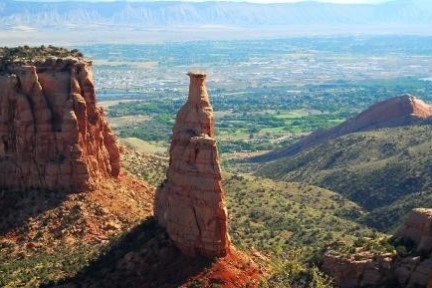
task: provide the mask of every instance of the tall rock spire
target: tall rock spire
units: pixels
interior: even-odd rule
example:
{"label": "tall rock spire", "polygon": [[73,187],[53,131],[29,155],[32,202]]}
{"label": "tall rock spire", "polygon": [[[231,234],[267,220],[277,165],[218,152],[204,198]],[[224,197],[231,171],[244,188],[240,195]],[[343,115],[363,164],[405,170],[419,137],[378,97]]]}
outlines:
{"label": "tall rock spire", "polygon": [[188,73],[190,80],[188,100],[178,113],[173,130],[173,135],[170,150],[170,162],[166,179],[156,192],[155,213],[159,223],[166,228],[171,239],[184,254],[192,256],[199,255],[210,257],[218,257],[226,255],[229,249],[230,243],[227,231],[227,213],[221,181],[221,171],[219,163],[216,142],[214,138],[214,123],[213,110],[210,104],[205,84],[206,75],[202,73]]}

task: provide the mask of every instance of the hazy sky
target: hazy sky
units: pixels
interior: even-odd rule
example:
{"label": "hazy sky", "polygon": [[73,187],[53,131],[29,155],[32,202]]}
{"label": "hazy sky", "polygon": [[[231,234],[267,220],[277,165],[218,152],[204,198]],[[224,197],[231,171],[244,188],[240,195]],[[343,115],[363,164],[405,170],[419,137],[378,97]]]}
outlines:
{"label": "hazy sky", "polygon": [[[340,3],[344,3],[348,4],[353,3],[361,3],[376,4],[385,2],[389,2],[391,0],[313,0],[316,2],[323,2]],[[294,2],[303,2],[308,0],[291,0],[271,1],[262,1],[256,0],[258,1],[247,1],[250,2],[271,3],[274,2],[278,3],[285,2],[283,3]]]}
{"label": "hazy sky", "polygon": [[[388,2],[391,0],[313,0],[312,1],[319,2],[344,3],[348,4],[359,3],[377,4],[379,3]],[[240,2],[244,2],[267,3],[288,3],[299,2],[310,1],[312,0],[273,0],[268,1],[264,0],[227,0],[226,1]],[[172,0],[121,0],[119,1],[142,2],[165,1],[174,1]],[[22,1],[45,2],[57,2],[63,0],[19,0]],[[70,0],[73,1],[84,1],[89,2],[116,1],[114,0]],[[212,1],[219,1],[217,0],[180,0],[183,1],[195,2]]]}
{"label": "hazy sky", "polygon": [[[278,0],[280,1],[274,0],[273,1],[259,0],[232,0],[230,1],[241,2],[247,2],[268,3],[284,3],[301,2],[310,1],[321,2],[342,3],[352,4],[353,3],[361,3],[376,4],[385,2],[389,2],[391,0]],[[216,1],[214,0],[209,0],[212,1]],[[199,1],[201,0],[196,0]]]}
{"label": "hazy sky", "polygon": [[[312,0],[313,1],[317,2],[321,2],[342,3],[368,3],[372,4],[377,3],[387,2],[390,0]],[[249,2],[270,3],[285,3],[300,2],[311,1],[311,0],[276,0],[271,1],[261,0],[232,0],[230,1],[239,2]],[[207,0],[190,0],[193,1],[200,1],[198,2],[205,1],[209,1]],[[149,1],[147,0],[134,0],[137,1]],[[218,1],[216,0],[209,0],[212,1]],[[90,0],[85,0],[88,1]]]}
{"label": "hazy sky", "polygon": [[[341,3],[351,4],[354,3],[361,3],[376,4],[385,2],[389,2],[391,0],[311,0],[317,2],[322,2]],[[309,0],[290,0],[272,1],[258,0],[254,0],[252,1],[245,1],[247,2],[251,2],[270,3],[283,3],[281,2],[287,3],[296,2],[300,2],[311,1]],[[238,0],[233,0],[236,1]]]}

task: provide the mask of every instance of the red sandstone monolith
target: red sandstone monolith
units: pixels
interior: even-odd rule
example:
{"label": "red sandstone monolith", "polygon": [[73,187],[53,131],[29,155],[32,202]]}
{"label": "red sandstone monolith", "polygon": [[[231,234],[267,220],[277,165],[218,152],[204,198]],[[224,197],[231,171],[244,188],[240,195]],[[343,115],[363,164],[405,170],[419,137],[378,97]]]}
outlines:
{"label": "red sandstone monolith", "polygon": [[214,136],[214,118],[212,108],[210,104],[205,84],[206,75],[202,73],[189,73],[190,81],[188,100],[178,113],[174,127],[170,152],[170,161],[166,179],[156,192],[155,213],[159,223],[166,228],[170,238],[183,253],[190,256],[201,255],[207,257],[219,257],[227,254],[230,243],[227,231],[227,213],[221,181],[221,171],[218,158],[218,153]]}
{"label": "red sandstone monolith", "polygon": [[115,138],[105,119],[103,109],[96,107],[95,92],[91,68],[91,62],[75,57],[60,58],[50,57],[36,62],[18,63],[12,64],[0,71],[0,189],[13,190],[23,190],[33,188],[55,190],[88,190],[100,179],[119,175],[119,151]]}

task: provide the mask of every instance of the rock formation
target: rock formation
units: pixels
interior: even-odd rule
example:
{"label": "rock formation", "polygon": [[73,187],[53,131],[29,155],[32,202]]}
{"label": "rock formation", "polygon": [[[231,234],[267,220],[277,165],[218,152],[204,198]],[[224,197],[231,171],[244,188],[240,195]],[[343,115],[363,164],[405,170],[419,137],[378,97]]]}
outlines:
{"label": "rock formation", "polygon": [[95,91],[92,76],[91,63],[79,57],[67,57],[63,58],[49,57],[38,60],[4,63],[0,67],[0,189],[17,190],[32,188],[56,190],[63,189],[67,191],[89,189],[102,177],[115,177],[120,173],[119,153],[115,137],[106,122],[103,110],[96,106]]}
{"label": "rock formation", "polygon": [[417,252],[421,252],[428,253],[432,252],[432,209],[419,208],[412,210],[405,222],[401,225],[397,231],[394,236],[407,240],[412,241],[416,248]]}
{"label": "rock formation", "polygon": [[431,246],[432,209],[417,208],[413,210],[407,219],[398,230],[393,238],[399,243],[405,243],[407,248],[407,255],[377,254],[365,252],[348,257],[345,255],[331,251],[327,252],[324,256],[322,270],[332,276],[335,282],[341,288],[360,287],[429,287],[432,283],[432,244]]}
{"label": "rock formation", "polygon": [[327,273],[331,275],[335,283],[340,287],[367,287],[386,283],[393,276],[391,271],[393,263],[393,259],[387,255],[381,255],[377,257],[372,257],[375,255],[368,254],[358,255],[353,259],[345,257],[336,253],[331,253],[331,252],[324,255],[323,262],[323,270]]}
{"label": "rock formation", "polygon": [[386,127],[393,127],[413,124],[429,117],[432,116],[432,105],[427,104],[421,100],[409,94],[408,94],[384,100],[373,105],[361,113],[339,125],[330,129],[321,131],[317,131],[307,136],[295,144],[288,147],[273,151],[253,159],[255,161],[268,161],[291,156],[335,138],[351,133],[376,129]]}
{"label": "rock formation", "polygon": [[165,227],[170,237],[175,244],[184,254],[192,256],[199,255],[210,257],[219,257],[227,254],[230,244],[227,232],[227,211],[225,205],[224,194],[221,183],[221,171],[218,160],[218,155],[214,133],[214,124],[213,111],[210,104],[205,84],[206,75],[201,73],[189,73],[190,79],[189,94],[187,102],[178,112],[173,131],[172,141],[170,149],[170,159],[167,177],[156,193],[155,214],[160,224]]}

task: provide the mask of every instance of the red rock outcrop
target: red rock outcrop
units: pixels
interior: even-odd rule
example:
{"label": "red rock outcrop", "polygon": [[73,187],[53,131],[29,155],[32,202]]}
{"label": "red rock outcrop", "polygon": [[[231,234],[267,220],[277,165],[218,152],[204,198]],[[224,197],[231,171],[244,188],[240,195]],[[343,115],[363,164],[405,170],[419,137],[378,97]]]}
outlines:
{"label": "red rock outcrop", "polygon": [[102,177],[116,177],[120,171],[119,152],[116,140],[105,119],[103,109],[96,107],[95,91],[92,75],[91,62],[75,57],[60,58],[50,57],[40,61],[9,65],[0,72],[0,189],[19,190],[30,188],[75,190],[89,189]]}
{"label": "red rock outcrop", "polygon": [[431,287],[432,281],[432,240],[431,236],[432,218],[432,209],[417,208],[413,210],[407,219],[401,226],[396,233],[394,237],[403,243],[412,243],[414,248],[408,255],[397,255],[387,254],[377,255],[365,252],[348,257],[332,251],[327,252],[324,256],[322,269],[333,278],[338,287],[348,288],[361,287],[378,287],[383,286],[390,287],[388,283],[393,283],[394,287]]}
{"label": "red rock outcrop", "polygon": [[408,94],[384,100],[373,105],[361,113],[354,117],[337,126],[327,130],[317,131],[309,135],[302,139],[297,143],[288,147],[273,151],[253,159],[255,161],[266,161],[273,160],[294,155],[310,148],[314,147],[327,141],[351,133],[371,130],[386,127],[392,127],[412,124],[432,116],[432,105],[427,104],[421,100],[409,94]]}
{"label": "red rock outcrop", "polygon": [[397,237],[404,238],[402,239],[413,241],[415,245],[418,252],[423,252],[428,253],[432,251],[432,209],[418,208],[412,210],[405,222],[401,225],[397,231],[394,236]]}
{"label": "red rock outcrop", "polygon": [[227,213],[221,181],[221,172],[216,144],[214,137],[214,119],[205,84],[206,75],[201,73],[189,73],[190,79],[189,94],[187,102],[178,112],[174,128],[170,150],[170,160],[166,180],[156,192],[155,213],[159,223],[165,227],[171,239],[184,254],[192,256],[199,255],[210,257],[218,257],[226,255],[229,249],[230,242],[227,230]]}
{"label": "red rock outcrop", "polygon": [[340,287],[361,287],[378,286],[385,283],[391,279],[392,279],[392,273],[393,259],[387,255],[382,255],[374,258],[373,255],[365,254],[359,254],[352,258],[348,258],[338,254],[339,253],[328,253],[324,255],[322,270],[331,275],[335,282]]}

